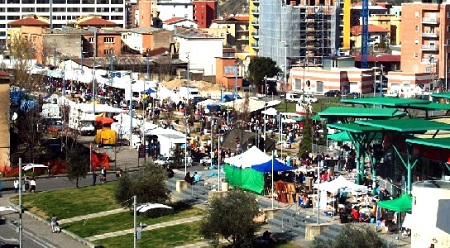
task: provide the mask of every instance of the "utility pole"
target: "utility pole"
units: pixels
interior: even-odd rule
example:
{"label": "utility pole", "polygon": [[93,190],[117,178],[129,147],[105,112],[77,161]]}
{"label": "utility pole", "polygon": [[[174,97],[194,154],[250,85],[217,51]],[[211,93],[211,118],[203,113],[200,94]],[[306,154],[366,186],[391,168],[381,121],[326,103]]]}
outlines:
{"label": "utility pole", "polygon": [[22,217],[23,210],[22,205],[22,158],[19,158],[19,220],[18,224],[19,234],[19,247],[23,247],[22,244],[23,244],[23,240],[22,236],[23,236]]}
{"label": "utility pole", "polygon": [[137,248],[137,196],[133,196],[133,229],[133,247],[136,248]]}

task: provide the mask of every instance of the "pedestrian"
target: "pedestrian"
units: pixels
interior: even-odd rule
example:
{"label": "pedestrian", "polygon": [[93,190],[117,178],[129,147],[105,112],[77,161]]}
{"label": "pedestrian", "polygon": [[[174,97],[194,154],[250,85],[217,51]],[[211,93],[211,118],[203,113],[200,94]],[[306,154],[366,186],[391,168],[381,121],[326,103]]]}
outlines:
{"label": "pedestrian", "polygon": [[53,214],[51,219],[51,223],[52,233],[57,233],[61,231],[60,226],[59,228],[59,223],[57,221],[57,217]]}
{"label": "pedestrian", "polygon": [[103,167],[101,171],[101,174],[102,178],[101,179],[102,183],[105,183],[106,181],[106,173],[107,175],[106,167]]}
{"label": "pedestrian", "polygon": [[96,184],[96,182],[98,174],[97,175],[96,171],[93,171],[92,176],[93,181],[92,185],[95,186]]}
{"label": "pedestrian", "polygon": [[34,193],[36,190],[36,181],[34,177],[32,177],[30,181],[30,187],[29,191]]}
{"label": "pedestrian", "polygon": [[16,178],[13,183],[14,185],[15,193],[17,193],[19,189],[19,182],[18,178]]}
{"label": "pedestrian", "polygon": [[117,179],[119,179],[122,175],[123,170],[121,169],[118,170],[118,172],[117,170],[115,174]]}

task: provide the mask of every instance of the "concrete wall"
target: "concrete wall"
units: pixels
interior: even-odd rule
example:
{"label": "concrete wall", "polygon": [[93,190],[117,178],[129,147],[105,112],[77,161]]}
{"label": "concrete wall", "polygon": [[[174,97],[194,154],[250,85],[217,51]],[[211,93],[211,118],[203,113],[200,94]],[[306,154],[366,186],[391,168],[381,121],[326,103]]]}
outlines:
{"label": "concrete wall", "polygon": [[[450,182],[446,181],[435,181],[434,183],[422,182],[414,183],[412,191],[413,200],[412,213],[411,244],[411,248],[418,248],[429,247],[433,243],[435,248],[446,248],[450,247]],[[437,184],[440,188],[436,188]]]}

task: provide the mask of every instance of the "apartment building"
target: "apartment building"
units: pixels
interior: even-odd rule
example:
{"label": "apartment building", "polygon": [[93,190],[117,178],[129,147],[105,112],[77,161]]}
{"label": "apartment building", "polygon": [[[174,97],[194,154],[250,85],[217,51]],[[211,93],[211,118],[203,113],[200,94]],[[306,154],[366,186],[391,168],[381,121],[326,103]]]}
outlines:
{"label": "apartment building", "polygon": [[432,1],[434,2],[416,0],[412,3],[403,3],[402,8],[402,18],[401,22],[403,23],[401,35],[401,48],[402,60],[400,73],[390,74],[389,80],[389,84],[393,84],[404,91],[412,90],[415,86],[419,85],[427,87],[431,90],[442,89],[448,89],[448,44],[450,44],[450,4],[443,1]]}
{"label": "apartment building", "polygon": [[215,0],[195,0],[192,2],[194,6],[194,20],[198,22],[197,23],[199,28],[208,28],[217,17],[217,1]]}
{"label": "apartment building", "polygon": [[9,22],[20,19],[28,15],[35,15],[42,16],[48,19],[51,27],[56,28],[61,28],[65,25],[70,25],[76,22],[79,17],[91,14],[102,16],[102,18],[116,23],[121,27],[125,27],[126,23],[126,18],[125,0],[7,0],[0,0],[0,12],[3,13],[0,18],[0,45],[5,45],[7,37],[6,31],[8,27]]}
{"label": "apartment building", "polygon": [[223,38],[223,45],[226,47],[231,47],[236,49],[236,52],[248,52],[249,36],[249,16],[245,15],[246,16],[236,15],[231,15],[231,16],[214,20],[210,27],[204,30],[209,33],[219,37]]}

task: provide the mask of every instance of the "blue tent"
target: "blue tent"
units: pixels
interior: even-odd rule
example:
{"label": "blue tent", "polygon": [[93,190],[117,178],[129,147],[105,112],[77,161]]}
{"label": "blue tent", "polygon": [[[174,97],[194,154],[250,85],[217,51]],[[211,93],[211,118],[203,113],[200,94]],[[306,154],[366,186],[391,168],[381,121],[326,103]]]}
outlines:
{"label": "blue tent", "polygon": [[141,94],[151,94],[155,92],[157,92],[151,88],[146,89],[148,90],[142,91],[141,90]]}
{"label": "blue tent", "polygon": [[[272,160],[270,160],[261,164],[252,166],[251,168],[257,171],[264,172],[272,172]],[[274,172],[283,171],[294,170],[294,168],[286,165],[276,159],[274,159],[273,162],[273,170]]]}

